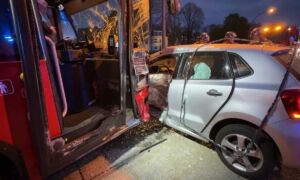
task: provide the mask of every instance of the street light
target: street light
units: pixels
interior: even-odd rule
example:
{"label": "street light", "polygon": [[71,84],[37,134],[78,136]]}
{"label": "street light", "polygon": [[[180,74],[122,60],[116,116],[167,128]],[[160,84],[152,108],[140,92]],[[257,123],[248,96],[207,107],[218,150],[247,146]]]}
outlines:
{"label": "street light", "polygon": [[277,9],[276,7],[272,6],[267,9],[267,14],[271,15],[275,13],[276,13]]}
{"label": "street light", "polygon": [[270,31],[270,28],[269,27],[265,27],[264,29],[263,27],[263,32],[266,33]]}
{"label": "street light", "polygon": [[281,25],[277,25],[275,28],[275,30],[276,32],[281,31],[283,27]]}
{"label": "street light", "polygon": [[260,16],[266,14],[271,15],[277,12],[277,8],[273,6],[272,6],[267,9],[259,13],[255,16],[251,22],[251,24],[254,24],[255,20]]}

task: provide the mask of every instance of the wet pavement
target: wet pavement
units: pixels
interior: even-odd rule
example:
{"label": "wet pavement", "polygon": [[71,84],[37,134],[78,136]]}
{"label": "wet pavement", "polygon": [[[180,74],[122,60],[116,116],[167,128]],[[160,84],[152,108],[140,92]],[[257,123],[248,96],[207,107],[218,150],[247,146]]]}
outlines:
{"label": "wet pavement", "polygon": [[[97,179],[114,180],[131,180],[136,179],[147,180],[164,179],[162,180],[175,179],[199,179],[204,180],[208,179],[225,180],[241,180],[243,178],[235,174],[225,167],[218,157],[216,153],[209,144],[204,144],[199,141],[184,135],[162,125],[154,118],[150,122],[142,124],[124,134],[118,138],[107,144],[54,175],[49,179],[83,180]],[[275,171],[272,176],[264,179],[276,180],[287,179],[300,179],[300,171],[284,168]]]}

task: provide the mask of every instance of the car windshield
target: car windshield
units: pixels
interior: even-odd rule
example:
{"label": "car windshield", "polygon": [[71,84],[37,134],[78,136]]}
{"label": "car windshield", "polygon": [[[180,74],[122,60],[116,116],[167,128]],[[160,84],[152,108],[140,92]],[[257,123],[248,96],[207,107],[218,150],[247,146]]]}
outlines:
{"label": "car windshield", "polygon": [[[285,67],[287,68],[288,65],[291,59],[290,59],[292,55],[292,49],[291,51],[287,51],[283,53],[275,53],[273,56],[274,60],[275,59],[281,64]],[[300,48],[297,48],[295,58],[291,67],[291,72],[300,82]]]}

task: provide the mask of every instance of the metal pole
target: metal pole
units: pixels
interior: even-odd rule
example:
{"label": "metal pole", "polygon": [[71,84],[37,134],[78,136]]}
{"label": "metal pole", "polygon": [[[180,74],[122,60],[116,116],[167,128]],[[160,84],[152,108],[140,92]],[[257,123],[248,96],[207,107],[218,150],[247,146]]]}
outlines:
{"label": "metal pole", "polygon": [[121,97],[121,106],[120,108],[125,120],[126,114],[126,100],[127,102],[126,95],[127,81],[126,77],[127,71],[127,65],[129,49],[127,48],[128,38],[127,39],[128,31],[128,24],[127,26],[128,21],[127,8],[127,2],[124,0],[118,0],[119,4],[118,9],[120,13],[118,13],[118,18],[119,38],[119,55],[120,75],[121,83],[120,81],[121,91],[120,93]]}
{"label": "metal pole", "polygon": [[130,82],[129,82],[131,89],[131,99],[133,106],[133,110],[134,116],[136,119],[139,118],[139,114],[136,107],[137,107],[137,105],[135,101],[136,85],[135,87],[136,77],[134,77],[134,73],[132,61],[133,51],[134,50],[133,43],[134,43],[133,36],[133,27],[134,23],[133,10],[133,1],[131,0],[121,0],[127,2],[127,27],[128,31],[127,38],[128,42],[127,43],[128,60],[128,65],[130,76]]}
{"label": "metal pole", "polygon": [[162,0],[162,49],[165,49],[166,47],[166,12],[167,0]]}
{"label": "metal pole", "polygon": [[260,16],[266,13],[266,11],[263,11],[259,13],[251,20],[253,21],[249,22],[253,25],[254,24],[256,19]]}
{"label": "metal pole", "polygon": [[256,19],[260,16],[264,14],[265,12],[266,11],[261,11],[263,12],[258,13],[252,20],[250,23],[250,24],[248,35],[250,40],[251,36],[250,38],[251,35],[251,31],[255,28],[255,24],[254,24]]}

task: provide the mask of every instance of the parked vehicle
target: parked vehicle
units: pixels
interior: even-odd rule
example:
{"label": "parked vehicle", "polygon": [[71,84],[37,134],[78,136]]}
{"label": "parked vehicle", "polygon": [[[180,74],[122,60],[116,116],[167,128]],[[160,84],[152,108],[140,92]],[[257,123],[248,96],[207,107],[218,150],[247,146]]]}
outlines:
{"label": "parked vehicle", "polygon": [[[182,132],[207,142],[212,140],[224,148],[217,151],[221,159],[228,168],[240,175],[247,178],[253,178],[264,177],[279,163],[289,166],[300,167],[300,160],[298,153],[300,146],[300,56],[296,56],[286,83],[279,100],[274,107],[269,121],[263,130],[263,134],[259,140],[254,143],[254,148],[246,152],[255,132],[260,125],[268,110],[275,99],[290,61],[291,50],[285,47],[260,45],[236,44],[211,44],[198,49],[199,45],[191,45],[170,47],[150,61],[150,78],[159,74],[163,76],[173,76],[168,85],[168,91],[165,103],[167,104],[160,118],[161,122]],[[149,102],[152,102],[151,97],[158,95],[151,95],[153,87],[151,82]],[[160,69],[156,72],[152,70]]]}
{"label": "parked vehicle", "polygon": [[[106,1],[81,1],[71,0],[65,1],[47,0],[49,1],[39,0],[39,10],[36,0],[1,0],[0,5],[0,135],[0,179],[41,179],[45,178],[120,135],[140,123],[149,119],[148,106],[146,102],[148,95],[148,86],[147,82],[148,70],[145,51],[133,50],[131,42],[133,31],[130,25],[133,17],[133,1],[113,1],[114,6],[109,6]],[[115,39],[111,37],[116,37],[120,43],[116,52],[113,47]],[[45,26],[51,24],[56,28],[51,27],[47,33]],[[86,19],[81,23],[73,24],[71,19],[80,21]],[[98,25],[103,25],[102,29],[92,25],[94,21]],[[93,22],[89,22],[91,13],[93,16]],[[99,13],[98,9],[104,10]],[[111,44],[106,42],[110,39]],[[111,45],[110,54],[108,49]],[[50,7],[46,6],[48,1]]]}

